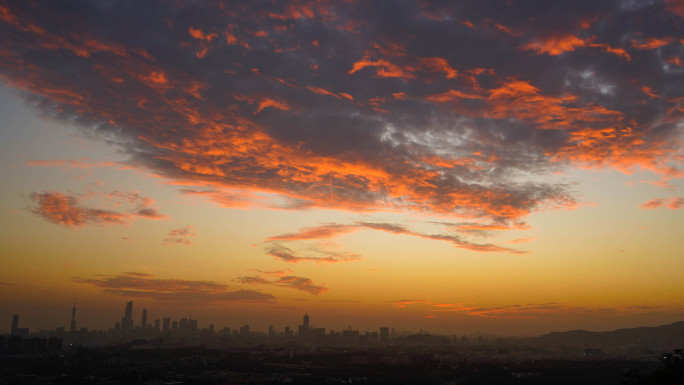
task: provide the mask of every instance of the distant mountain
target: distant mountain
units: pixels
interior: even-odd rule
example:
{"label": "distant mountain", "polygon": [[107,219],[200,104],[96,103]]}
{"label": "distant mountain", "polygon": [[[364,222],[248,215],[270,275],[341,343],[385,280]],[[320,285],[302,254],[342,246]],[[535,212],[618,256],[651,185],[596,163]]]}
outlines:
{"label": "distant mountain", "polygon": [[586,347],[623,348],[632,349],[637,348],[670,350],[684,347],[684,321],[680,321],[672,324],[653,327],[641,327],[602,332],[594,332],[583,330],[578,330],[563,332],[554,332],[533,338],[533,342],[540,344],[555,346],[581,346]]}

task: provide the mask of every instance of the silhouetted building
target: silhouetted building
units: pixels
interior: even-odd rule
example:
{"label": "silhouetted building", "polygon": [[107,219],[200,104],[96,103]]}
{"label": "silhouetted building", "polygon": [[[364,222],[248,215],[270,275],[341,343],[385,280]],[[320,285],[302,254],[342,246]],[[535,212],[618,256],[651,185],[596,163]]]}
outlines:
{"label": "silhouetted building", "polygon": [[380,342],[383,343],[388,343],[389,341],[389,328],[387,327],[380,327]]}
{"label": "silhouetted building", "polygon": [[301,326],[300,324],[298,329],[299,333],[300,338],[301,337],[305,337],[309,335],[310,333],[310,318],[308,314],[308,313],[303,316],[303,322]]}
{"label": "silhouetted building", "polygon": [[75,316],[76,314],[76,307],[74,302],[74,305],[72,309],[72,313],[70,327],[70,332],[73,333],[77,331],[76,324]]}
{"label": "silhouetted building", "polygon": [[240,328],[240,335],[244,336],[248,336],[250,332],[250,328],[249,325],[244,325],[244,326]]}
{"label": "silhouetted building", "polygon": [[170,330],[171,321],[169,317],[165,317],[163,318],[162,327],[162,331],[165,332],[169,332]]}
{"label": "silhouetted building", "polygon": [[129,331],[133,330],[133,320],[132,316],[133,310],[133,301],[130,301],[126,303],[125,314],[121,322],[121,330],[125,331]]}
{"label": "silhouetted building", "polygon": [[143,308],[142,312],[141,329],[145,329],[147,326],[147,309],[145,308]]}
{"label": "silhouetted building", "polygon": [[156,331],[160,331],[160,327],[161,327],[160,325],[161,323],[159,319],[156,319],[154,322],[154,327]]}
{"label": "silhouetted building", "polygon": [[15,330],[18,329],[19,315],[13,315],[12,319],[11,330],[12,331],[10,331],[12,335],[15,334]]}

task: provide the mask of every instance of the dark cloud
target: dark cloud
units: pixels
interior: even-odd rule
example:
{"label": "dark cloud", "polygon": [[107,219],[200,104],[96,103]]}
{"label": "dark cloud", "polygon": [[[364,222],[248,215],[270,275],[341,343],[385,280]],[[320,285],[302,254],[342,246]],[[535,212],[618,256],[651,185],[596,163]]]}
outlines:
{"label": "dark cloud", "polygon": [[261,303],[276,300],[273,295],[252,290],[247,290],[230,286],[212,281],[200,281],[172,279],[162,279],[143,273],[128,272],[118,275],[105,275],[99,274],[92,278],[72,277],[73,282],[92,285],[106,293],[120,296],[146,298],[168,302],[195,303],[211,303],[234,302]]}
{"label": "dark cloud", "polygon": [[646,313],[659,312],[667,309],[661,306],[653,306],[635,305],[616,308],[597,308],[575,307],[560,303],[555,302],[536,304],[521,304],[492,307],[481,307],[477,306],[472,303],[446,303],[434,302],[426,300],[403,300],[399,301],[389,301],[398,307],[404,307],[418,304],[425,307],[436,313],[449,312],[458,312],[473,316],[491,318],[531,318],[575,315],[590,314],[618,315],[623,314]]}
{"label": "dark cloud", "polygon": [[163,242],[163,244],[192,245],[191,237],[198,236],[194,231],[192,226],[186,226],[176,229],[170,230]]}
{"label": "dark cloud", "polygon": [[[570,185],[551,175],[571,165],[622,170],[649,169],[666,180],[683,177],[681,146],[684,76],[681,8],[675,2],[517,1],[406,1],[402,3],[322,1],[245,2],[228,6],[210,2],[88,2],[66,1],[2,2],[0,16],[0,76],[10,85],[21,89],[44,114],[79,125],[129,154],[128,165],[147,168],[183,183],[210,186],[213,190],[187,189],[185,193],[203,195],[229,207],[243,206],[267,193],[282,196],[282,201],[272,207],[291,209],[322,207],[357,211],[394,209],[483,218],[502,223],[515,223],[536,210],[577,205]],[[464,247],[471,247],[460,240],[435,236]],[[138,215],[153,217],[158,214],[145,208]]]}
{"label": "dark cloud", "polygon": [[307,262],[313,262],[324,265],[332,263],[349,262],[363,259],[360,255],[346,252],[338,252],[314,248],[309,249],[320,256],[311,256],[309,252],[303,255],[275,241],[271,241],[266,243],[264,249],[266,253],[284,262],[292,263]]}
{"label": "dark cloud", "polygon": [[238,281],[245,284],[258,285],[269,285],[282,287],[286,287],[306,292],[313,295],[318,295],[330,291],[326,286],[314,285],[311,279],[304,277],[294,276],[290,275],[280,276],[275,279],[269,280],[258,275],[256,276],[249,276],[239,277]]}

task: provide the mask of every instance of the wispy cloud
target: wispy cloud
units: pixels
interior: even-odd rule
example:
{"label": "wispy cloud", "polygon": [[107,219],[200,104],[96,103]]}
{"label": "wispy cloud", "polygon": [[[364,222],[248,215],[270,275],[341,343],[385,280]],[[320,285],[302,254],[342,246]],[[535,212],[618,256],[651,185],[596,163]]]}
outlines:
{"label": "wispy cloud", "polygon": [[98,274],[91,278],[73,277],[72,280],[77,283],[87,284],[97,288],[108,294],[134,298],[145,298],[167,302],[175,302],[188,304],[199,303],[242,302],[251,303],[261,303],[276,300],[273,295],[252,290],[248,290],[231,286],[213,281],[197,280],[166,279],[158,278],[146,273],[127,272],[119,275],[104,275]]}
{"label": "wispy cloud", "polygon": [[[56,191],[47,191],[40,193],[31,193],[28,197],[34,204],[32,211],[52,223],[71,228],[75,228],[93,224],[100,225],[126,225],[138,218],[158,220],[169,218],[159,212],[152,206],[156,203],[150,198],[144,197],[136,192],[125,192],[115,191],[107,193],[96,193],[90,192],[79,196],[66,194]],[[89,207],[83,204],[82,200],[94,195],[104,201],[100,204],[120,207],[125,204],[129,208],[124,210],[103,209]]]}
{"label": "wispy cloud", "polygon": [[303,255],[277,242],[267,242],[265,246],[265,252],[270,255],[284,262],[292,263],[307,262],[314,262],[318,264],[325,264],[356,261],[363,259],[360,255],[344,252],[340,252],[318,249],[311,250],[320,255],[320,256]]}
{"label": "wispy cloud", "polygon": [[684,197],[673,197],[666,198],[660,198],[652,199],[644,203],[639,205],[639,208],[644,209],[655,209],[659,208],[664,207],[674,210],[684,207]]}
{"label": "wispy cloud", "polygon": [[293,276],[294,275],[279,276],[275,279],[268,279],[258,275],[254,276],[247,276],[239,277],[238,281],[245,284],[256,285],[269,285],[281,287],[286,287],[306,292],[312,295],[318,295],[330,291],[327,287],[320,285],[315,285],[311,279],[305,277]]}
{"label": "wispy cloud", "polygon": [[478,306],[473,303],[443,303],[426,300],[401,300],[399,301],[390,301],[394,306],[403,308],[412,305],[421,306],[421,310],[427,310],[437,314],[451,312],[457,312],[472,316],[491,318],[533,318],[546,317],[588,314],[601,315],[616,315],[625,314],[646,313],[665,310],[664,306],[651,306],[639,305],[605,308],[594,308],[571,306],[561,303],[552,302],[546,303],[509,305],[489,307],[484,307]]}
{"label": "wispy cloud", "polygon": [[132,167],[123,163],[110,161],[106,162],[100,161],[94,161],[88,158],[83,157],[76,159],[63,159],[41,160],[28,161],[23,164],[27,166],[46,167],[59,167],[63,169],[87,169],[94,168],[111,167],[121,169],[128,169]]}
{"label": "wispy cloud", "polygon": [[191,245],[193,244],[190,238],[198,235],[194,232],[193,227],[188,225],[188,226],[183,227],[171,230],[164,239],[163,244],[168,245]]}
{"label": "wispy cloud", "polygon": [[[523,254],[526,252],[488,243],[480,243],[468,241],[462,236],[451,234],[426,234],[409,229],[401,224],[378,222],[356,222],[352,224],[325,224],[320,226],[304,228],[297,232],[278,235],[267,238],[266,242],[283,241],[294,241],[332,238],[349,233],[364,230],[373,230],[386,232],[396,234],[414,236],[425,239],[451,242],[454,246],[472,251],[489,252],[504,252],[516,254]],[[273,254],[270,249],[266,252]],[[284,256],[280,259],[285,259],[288,257]],[[281,248],[280,251],[288,252]],[[487,228],[484,224],[480,226]]]}
{"label": "wispy cloud", "polygon": [[423,299],[419,300],[409,299],[402,299],[404,300],[388,301],[391,303],[395,306],[397,307],[401,307],[402,308],[407,306],[408,305],[423,303],[429,303],[429,301]]}

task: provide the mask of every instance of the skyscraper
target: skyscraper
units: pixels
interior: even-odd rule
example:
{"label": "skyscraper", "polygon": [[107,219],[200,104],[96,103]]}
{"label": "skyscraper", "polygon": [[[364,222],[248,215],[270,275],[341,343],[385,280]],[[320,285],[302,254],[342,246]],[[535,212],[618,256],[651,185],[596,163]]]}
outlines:
{"label": "skyscraper", "polygon": [[145,307],[142,311],[141,329],[145,329],[147,326],[147,310]]}
{"label": "skyscraper", "polygon": [[12,320],[11,330],[11,334],[15,334],[16,333],[16,329],[18,329],[18,325],[19,315],[13,315]]}
{"label": "skyscraper", "polygon": [[129,331],[133,329],[133,320],[132,316],[133,308],[133,301],[129,301],[126,305],[124,318],[122,318],[121,329],[124,331]]}
{"label": "skyscraper", "polygon": [[76,332],[76,322],[75,318],[76,312],[75,302],[74,305],[72,309],[72,314],[70,326],[70,329],[69,329],[72,333]]}
{"label": "skyscraper", "polygon": [[310,319],[308,313],[303,316],[303,324],[299,326],[299,336],[301,337],[305,337],[309,335],[310,333]]}
{"label": "skyscraper", "polygon": [[164,317],[163,320],[163,324],[162,328],[163,332],[168,332],[170,331],[170,327],[171,321],[169,317]]}

